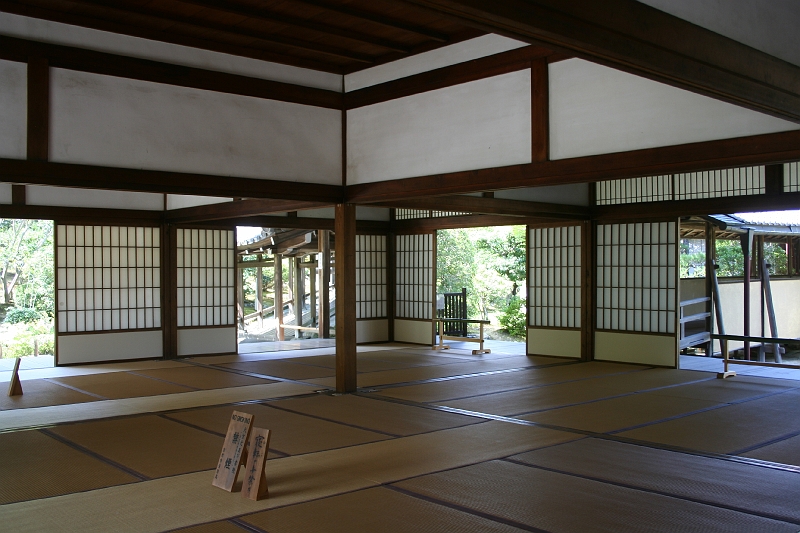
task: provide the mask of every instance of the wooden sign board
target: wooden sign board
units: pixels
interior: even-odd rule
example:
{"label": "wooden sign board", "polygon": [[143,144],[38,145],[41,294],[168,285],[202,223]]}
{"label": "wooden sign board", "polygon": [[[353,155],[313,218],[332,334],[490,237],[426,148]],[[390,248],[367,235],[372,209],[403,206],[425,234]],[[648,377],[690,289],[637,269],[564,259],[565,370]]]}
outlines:
{"label": "wooden sign board", "polygon": [[260,428],[252,428],[249,444],[249,452],[241,496],[256,501],[262,497],[268,496],[268,490],[265,472],[265,465],[268,453],[271,430]]}
{"label": "wooden sign board", "polygon": [[254,415],[236,411],[233,411],[224,443],[212,485],[227,491],[232,492],[242,460],[246,443],[249,437]]}
{"label": "wooden sign board", "polygon": [[18,373],[21,359],[17,356],[14,366],[8,391],[8,396],[15,396],[24,394],[22,388]]}

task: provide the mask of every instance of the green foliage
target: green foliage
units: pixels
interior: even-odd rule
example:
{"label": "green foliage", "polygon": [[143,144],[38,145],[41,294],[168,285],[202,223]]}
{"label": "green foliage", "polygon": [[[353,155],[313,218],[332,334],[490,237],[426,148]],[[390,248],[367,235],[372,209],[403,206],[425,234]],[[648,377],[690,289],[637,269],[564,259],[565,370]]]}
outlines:
{"label": "green foliage", "polygon": [[784,275],[788,274],[788,262],[785,245],[781,243],[764,243],[764,256],[768,265],[770,265],[769,269],[770,275]]}
{"label": "green foliage", "polygon": [[526,334],[526,314],[523,308],[524,301],[516,296],[512,296],[503,313],[499,318],[500,323],[510,335],[524,338]]}
{"label": "green foliage", "polygon": [[35,309],[31,308],[11,307],[6,313],[5,322],[10,324],[25,323],[32,323],[42,318],[41,313]]}
{"label": "green foliage", "polygon": [[744,274],[744,258],[739,240],[716,240],[716,258],[718,266],[717,277],[742,277]]}
{"label": "green foliage", "polygon": [[54,313],[53,222],[44,220],[30,220],[0,219],[0,279],[2,283],[5,303],[15,303],[20,307],[33,308],[52,317]]}
{"label": "green foliage", "polygon": [[512,296],[516,294],[519,286],[526,278],[526,238],[524,226],[515,226],[506,234],[505,239],[479,239],[477,244],[479,249],[490,252],[494,257],[492,268],[502,276],[512,282]]}
{"label": "green foliage", "polygon": [[2,345],[2,358],[9,358],[29,356],[34,355],[34,339],[38,342],[39,355],[54,355],[54,324],[52,319],[45,318],[33,323],[24,323],[10,324],[6,322],[1,326],[4,330]]}

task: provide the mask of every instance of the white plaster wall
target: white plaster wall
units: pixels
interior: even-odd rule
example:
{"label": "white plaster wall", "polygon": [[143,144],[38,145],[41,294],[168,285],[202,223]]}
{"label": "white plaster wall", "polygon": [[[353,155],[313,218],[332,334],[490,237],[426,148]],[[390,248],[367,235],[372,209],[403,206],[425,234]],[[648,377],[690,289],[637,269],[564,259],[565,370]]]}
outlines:
{"label": "white plaster wall", "polygon": [[675,336],[652,335],[646,335],[631,333],[622,333],[602,331],[595,331],[595,360],[601,360],[628,363],[634,363],[670,367],[677,367],[677,344]]}
{"label": "white plaster wall", "polygon": [[341,111],[302,105],[172,86],[52,68],[51,161],[208,174],[319,183],[341,184]]}
{"label": "white plaster wall", "polygon": [[320,218],[335,219],[335,208],[331,207],[330,208],[312,209],[303,210],[297,211],[298,218]]}
{"label": "white plaster wall", "polygon": [[231,202],[232,198],[209,197],[205,196],[179,195],[167,194],[167,210],[186,208],[220,203]]}
{"label": "white plaster wall", "polygon": [[94,363],[123,360],[156,358],[163,357],[163,334],[161,330],[72,335],[57,335],[57,364]]}
{"label": "white plaster wall", "polygon": [[397,342],[403,342],[419,344],[432,345],[433,339],[432,321],[416,320],[394,319],[394,340]]}
{"label": "white plaster wall", "polygon": [[800,7],[797,0],[638,0],[641,2],[715,32],[800,66],[800,34],[797,30],[800,25]]}
{"label": "white plaster wall", "polygon": [[27,185],[26,196],[26,204],[31,205],[91,208],[128,209],[159,211],[163,210],[163,195],[156,193],[146,193],[122,191],[114,191],[47,186]]}
{"label": "white plaster wall", "polygon": [[526,46],[527,43],[494,34],[485,35],[374,67],[345,75],[344,80],[345,91],[348,92],[413,75],[492,55]]}
{"label": "white plaster wall", "polygon": [[739,137],[800,129],[799,125],[643,78],[578,59],[571,59],[549,65],[550,100],[550,153],[552,159],[561,159]]}
{"label": "white plaster wall", "polygon": [[179,329],[177,337],[177,352],[178,356],[237,353],[237,328],[235,326],[228,328],[193,328]]}
{"label": "white plaster wall", "polygon": [[585,206],[589,206],[589,184],[585,183],[572,184],[553,186],[501,190],[495,191],[494,198],[542,202],[558,204],[578,205]]}
{"label": "white plaster wall", "polygon": [[12,185],[8,183],[0,183],[0,204],[12,204]]}
{"label": "white plaster wall", "polygon": [[574,330],[535,328],[528,327],[527,353],[530,355],[541,355],[562,357],[577,358],[581,358],[581,330]]}
{"label": "white plaster wall", "polygon": [[356,219],[359,220],[386,221],[390,220],[390,208],[381,208],[361,206],[356,206]]}
{"label": "white plaster wall", "polygon": [[0,158],[26,159],[27,151],[27,65],[23,63],[0,60]]}
{"label": "white plaster wall", "polygon": [[347,130],[348,185],[441,173],[526,163],[531,162],[531,98],[530,69],[415,95],[348,111]]}
{"label": "white plaster wall", "polygon": [[145,59],[224,72],[330,90],[340,92],[342,88],[342,75],[328,73],[216,52],[123,35],[7,13],[0,13],[0,35],[10,36],[48,43],[65,45]]}
{"label": "white plaster wall", "polygon": [[375,320],[357,320],[356,325],[356,335],[357,343],[366,343],[385,342],[389,340],[388,333],[388,319],[379,319]]}

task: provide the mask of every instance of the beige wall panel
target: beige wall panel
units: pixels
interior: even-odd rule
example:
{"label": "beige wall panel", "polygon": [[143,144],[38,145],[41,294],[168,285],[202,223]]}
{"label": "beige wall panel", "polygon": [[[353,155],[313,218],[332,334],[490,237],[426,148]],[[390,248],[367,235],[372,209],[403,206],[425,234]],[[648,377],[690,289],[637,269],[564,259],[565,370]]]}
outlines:
{"label": "beige wall panel", "polygon": [[178,330],[178,345],[177,352],[178,356],[233,353],[237,353],[237,329],[235,325],[234,327],[216,328],[190,328]]}
{"label": "beige wall panel", "polygon": [[181,65],[325,89],[340,92],[342,85],[342,75],[322,72],[243,57],[108,32],[0,12],[0,34],[43,42],[58,44]]}
{"label": "beige wall panel", "polygon": [[121,191],[112,191],[28,185],[26,195],[26,203],[30,205],[77,207],[91,208],[128,209],[158,211],[163,210],[163,194]]}
{"label": "beige wall panel", "polygon": [[348,185],[441,173],[527,163],[531,161],[531,95],[530,70],[523,70],[348,111],[347,128]]}
{"label": "beige wall panel", "polygon": [[500,190],[494,192],[494,198],[552,203],[557,204],[580,205],[585,206],[589,206],[589,184],[583,183],[578,184],[574,184],[528,188],[524,188]]}
{"label": "beige wall panel", "polygon": [[800,129],[800,125],[599,65],[578,59],[571,59],[549,65],[550,95],[550,153],[553,160],[731,138]]}
{"label": "beige wall panel", "polygon": [[163,340],[163,334],[161,330],[150,330],[146,331],[98,333],[75,335],[57,335],[58,364],[92,363],[136,359],[158,358],[163,356],[162,344]]}
{"label": "beige wall panel", "polygon": [[27,65],[23,63],[0,60],[0,157],[7,158],[22,159],[26,158],[27,150]]}
{"label": "beige wall panel", "polygon": [[357,343],[364,343],[385,342],[389,340],[388,331],[388,319],[375,319],[371,320],[358,320],[356,323],[356,331]]}
{"label": "beige wall panel", "polygon": [[12,204],[12,185],[7,183],[0,183],[0,204]]}
{"label": "beige wall panel", "polygon": [[51,159],[56,162],[75,163],[135,168],[317,183],[341,184],[341,113],[336,110],[172,86],[52,68]]}
{"label": "beige wall panel", "polygon": [[397,342],[406,342],[411,343],[432,345],[432,321],[408,320],[394,319],[394,340]]}
{"label": "beige wall panel", "polygon": [[186,195],[179,195],[167,194],[167,210],[186,208],[220,203],[231,202],[233,198],[226,198]]}
{"label": "beige wall panel", "polygon": [[494,34],[489,34],[478,37],[374,67],[349,74],[344,77],[345,92],[348,92],[433,70],[526,46],[526,43]]}
{"label": "beige wall panel", "polygon": [[527,353],[533,355],[546,355],[562,357],[581,358],[581,330],[573,330],[533,328],[528,327],[528,336]]}
{"label": "beige wall panel", "polygon": [[676,336],[654,335],[647,335],[632,333],[625,333],[598,331],[595,334],[595,360],[602,360],[629,363],[634,363],[670,367],[675,367],[677,358]]}

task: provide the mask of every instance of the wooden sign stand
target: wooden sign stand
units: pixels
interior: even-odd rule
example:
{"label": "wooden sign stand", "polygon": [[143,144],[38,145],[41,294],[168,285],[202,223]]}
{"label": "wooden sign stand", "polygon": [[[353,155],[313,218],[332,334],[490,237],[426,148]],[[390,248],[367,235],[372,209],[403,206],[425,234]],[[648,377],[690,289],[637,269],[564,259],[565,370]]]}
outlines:
{"label": "wooden sign stand", "polygon": [[23,392],[20,379],[18,373],[21,359],[17,356],[14,366],[8,391],[8,396],[11,397],[12,396],[23,395]]}
{"label": "wooden sign stand", "polygon": [[212,485],[227,491],[232,492],[246,450],[245,446],[249,438],[254,417],[246,413],[233,411],[219,461],[215,473]]}
{"label": "wooden sign stand", "polygon": [[268,453],[271,430],[260,428],[252,428],[249,444],[249,452],[242,490],[242,497],[257,501],[262,497],[268,497],[268,488],[265,473],[265,464]]}

